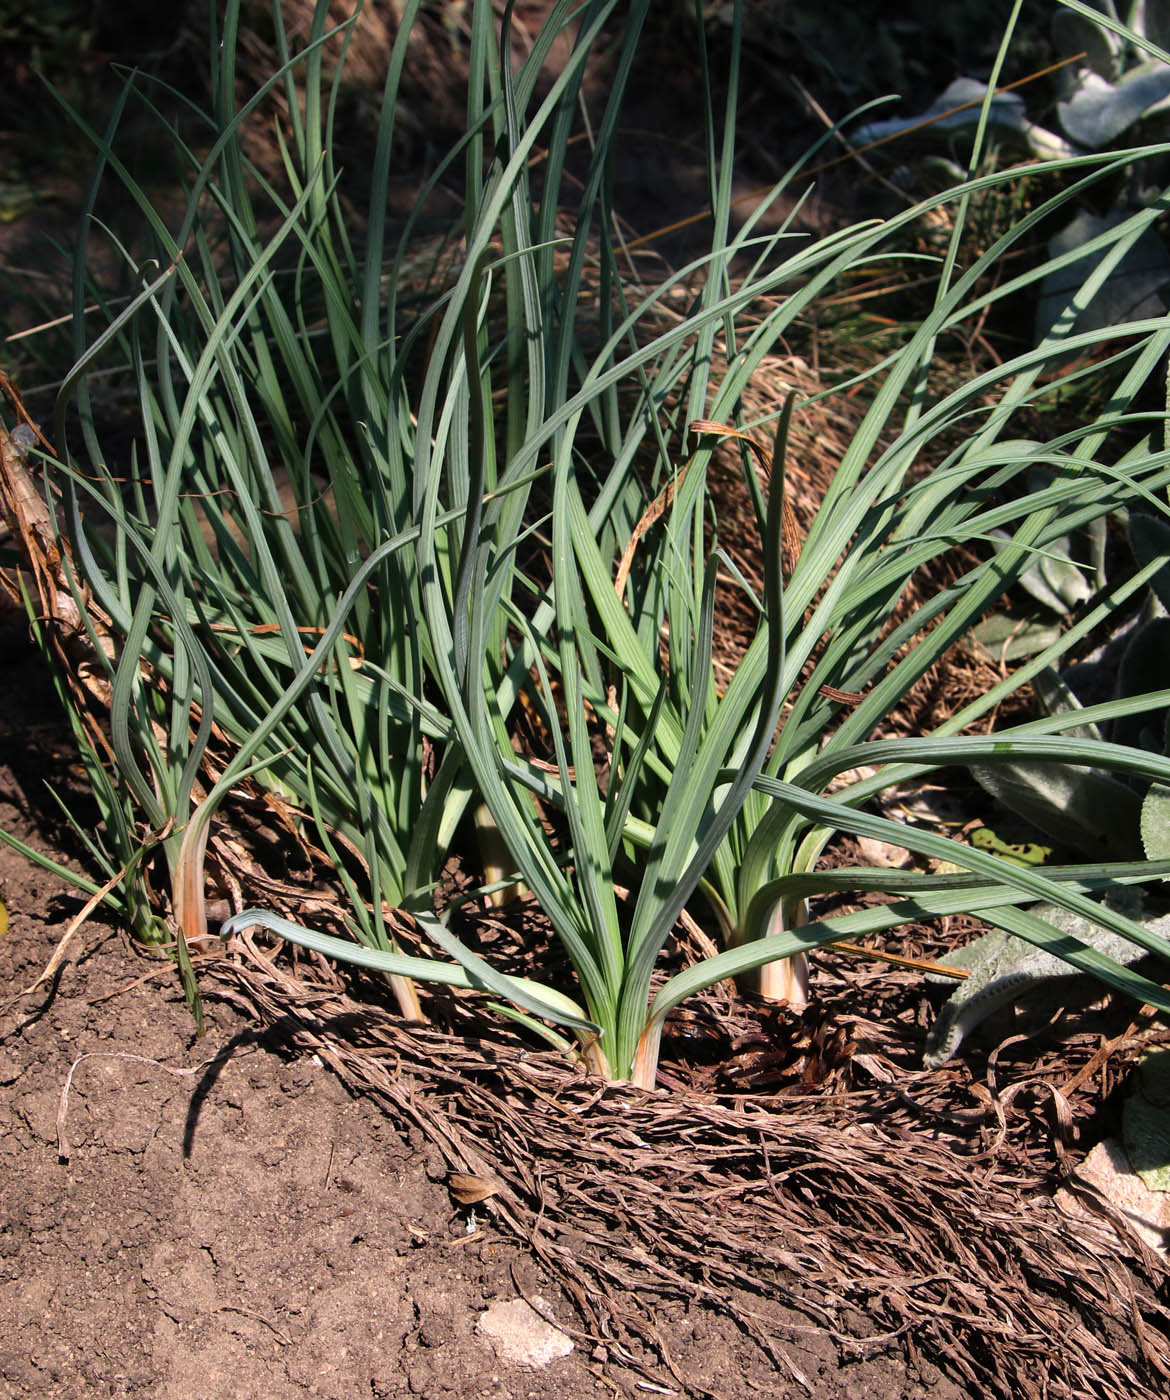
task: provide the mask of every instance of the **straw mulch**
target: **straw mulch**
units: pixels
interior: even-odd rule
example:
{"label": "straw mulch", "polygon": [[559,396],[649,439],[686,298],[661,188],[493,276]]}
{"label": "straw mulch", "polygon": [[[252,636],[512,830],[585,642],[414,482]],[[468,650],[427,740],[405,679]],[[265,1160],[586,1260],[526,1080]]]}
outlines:
{"label": "straw mulch", "polygon": [[[406,1027],[373,1000],[357,998],[324,961],[299,955],[293,966],[245,936],[201,978],[206,991],[241,1005],[300,1052],[317,1054],[353,1091],[374,1096],[440,1148],[454,1199],[487,1211],[499,1228],[526,1244],[577,1303],[583,1330],[599,1358],[659,1385],[669,1378],[689,1394],[699,1394],[678,1371],[655,1325],[655,1308],[667,1299],[689,1300],[731,1315],[771,1359],[780,1374],[812,1390],[785,1343],[813,1329],[832,1338],[843,1361],[894,1349],[928,1358],[977,1395],[1023,1400],[1044,1396],[1156,1397],[1170,1384],[1170,1317],[1166,1262],[1146,1250],[1096,1201],[1097,1222],[1069,1221],[1052,1198],[1052,1145],[1010,1110],[1010,1091],[972,1113],[956,1069],[929,1075],[906,1070],[887,1054],[864,1057],[875,1073],[832,1074],[818,1093],[790,1077],[786,1092],[714,1093],[684,1087],[647,1094],[590,1080],[555,1053],[536,1052],[506,1032],[492,1033],[465,998],[442,997],[448,1028]],[[691,1017],[712,1030],[720,1010],[710,998]],[[1066,1129],[1074,1104],[1045,1079]]]}

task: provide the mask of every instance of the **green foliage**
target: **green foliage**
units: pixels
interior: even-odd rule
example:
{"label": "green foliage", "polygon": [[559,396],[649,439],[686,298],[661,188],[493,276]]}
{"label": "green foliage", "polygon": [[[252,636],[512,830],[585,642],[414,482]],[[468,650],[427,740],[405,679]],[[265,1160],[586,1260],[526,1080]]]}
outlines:
{"label": "green foliage", "polygon": [[11,0],[0,2],[0,43],[14,46],[26,61],[34,66],[54,69],[67,60],[74,58],[88,47],[92,33],[92,5],[74,0],[40,0],[37,4],[15,3]]}
{"label": "green foliage", "polygon": [[[158,110],[153,88],[133,79],[104,134],[92,132],[100,169],[137,211],[150,247],[109,241],[135,282],[129,304],[112,304],[78,258],[74,307],[99,300],[106,326],[79,345],[56,412],[82,601],[110,618],[114,655],[97,654],[111,688],[112,791],[164,845],[179,938],[204,938],[204,859],[210,822],[245,778],[265,788],[321,839],[348,894],[353,944],[254,909],[229,919],[225,933],[252,925],[402,979],[439,980],[489,993],[527,1024],[568,1026],[599,1073],[652,1086],[663,1020],[689,994],[833,940],[962,909],[1051,951],[1124,991],[1169,1008],[1163,989],[1020,907],[1046,899],[1163,955],[1170,944],[1089,895],[1133,870],[1031,869],[864,811],[882,788],[949,764],[1065,765],[1170,785],[1165,756],[1060,733],[1067,714],[991,737],[956,738],[1123,604],[1140,583],[1118,584],[1026,665],[924,738],[883,740],[887,715],[1001,595],[1073,533],[1144,497],[1165,514],[1170,456],[1143,433],[1140,399],[1170,346],[1165,317],[1080,331],[1076,312],[1162,213],[1157,203],[1130,213],[1089,244],[1101,254],[1039,345],[960,383],[940,371],[939,341],[1071,263],[1082,249],[1021,271],[1009,259],[1044,225],[1146,150],[1066,158],[1039,168],[1068,182],[964,267],[956,258],[971,201],[1013,183],[1014,171],[980,173],[896,217],[811,240],[758,232],[763,210],[736,231],[730,218],[743,16],[734,7],[726,106],[707,110],[712,239],[705,255],[649,290],[632,280],[613,229],[613,146],[647,1],[628,6],[584,178],[569,180],[568,159],[586,60],[616,5],[556,3],[532,53],[516,68],[488,0],[472,5],[466,134],[431,182],[462,174],[465,212],[457,258],[416,233],[422,206],[393,233],[385,222],[399,81],[416,4],[406,6],[383,97],[362,239],[350,227],[330,135],[342,68],[325,77],[324,48],[346,42],[322,1],[299,53],[272,5],[282,68],[238,111],[233,66],[240,7],[229,3],[216,44],[204,149],[170,131],[189,172],[186,209],[167,220],[121,159],[118,127],[131,103]],[[783,480],[792,399],[763,422],[741,423],[744,390],[804,314],[874,261],[902,256],[907,231],[942,209],[953,222],[928,313],[886,358],[860,375],[872,398],[798,555]],[[559,985],[538,957],[531,982],[496,969],[433,902],[441,860],[471,801],[482,802],[570,960],[575,982]],[[757,597],[722,546],[706,474],[718,437],[736,422],[764,585]],[[1093,346],[1111,387],[1098,414],[1046,444],[1019,439],[1016,418],[1067,389],[1069,356]],[[951,876],[814,868],[834,831],[871,835],[960,868]],[[741,588],[759,618],[755,637],[722,693],[712,666],[718,587]],[[724,951],[662,980],[665,950],[697,891],[716,913]],[[277,90],[289,110],[280,187],[249,165],[244,123]],[[139,417],[133,453],[106,450],[95,402],[99,372],[122,366]],[[905,587],[957,542],[985,541],[963,575],[903,614]],[[879,908],[808,922],[804,901],[819,891],[876,889],[896,897]],[[516,741],[521,696],[550,734],[551,763]],[[411,956],[397,948],[386,910],[409,909],[431,947]],[[572,55],[550,85],[541,70],[554,41],[575,20]],[[1086,711],[1077,724],[1141,711],[1145,696]],[[748,451],[769,463],[762,485]]]}

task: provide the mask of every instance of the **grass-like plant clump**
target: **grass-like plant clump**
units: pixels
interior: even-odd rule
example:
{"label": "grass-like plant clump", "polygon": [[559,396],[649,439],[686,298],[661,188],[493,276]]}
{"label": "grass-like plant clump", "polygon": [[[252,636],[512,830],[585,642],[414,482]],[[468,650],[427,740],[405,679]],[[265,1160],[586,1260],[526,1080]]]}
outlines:
{"label": "grass-like plant clump", "polygon": [[[214,933],[204,908],[208,836],[232,793],[260,791],[291,837],[320,845],[346,892],[349,939],[303,927],[274,910],[238,907],[220,932],[256,927],[392,976],[404,1015],[421,1016],[415,981],[473,988],[556,1044],[567,1029],[598,1074],[652,1087],[665,1016],[716,980],[763,971],[765,995],[800,986],[804,955],[823,944],[961,910],[1018,935],[1166,1011],[1163,988],[1027,911],[1038,900],[1081,914],[1165,958],[1170,944],[1095,896],[1166,875],[1166,841],[1152,833],[1143,860],[1032,869],[866,810],[882,790],[948,765],[1072,765],[1108,772],[1155,796],[1170,779],[1165,754],[1061,733],[1167,705],[1170,693],[1138,694],[981,736],[969,731],[1141,596],[1164,555],[1109,583],[1087,566],[1089,597],[1046,647],[928,734],[891,738],[888,720],[923,676],[1070,534],[1137,504],[1166,515],[1170,471],[1161,387],[1170,323],[1164,315],[1083,330],[1082,314],[1135,244],[1165,216],[1158,193],[1074,249],[1018,258],[1098,191],[1165,150],[1142,146],[1030,163],[1025,174],[1050,194],[966,263],[960,255],[971,202],[1015,187],[1021,172],[985,161],[986,105],[962,181],[895,216],[816,238],[762,221],[781,193],[799,192],[812,150],[742,224],[731,216],[741,30],[736,6],[724,103],[708,98],[709,248],[648,287],[615,233],[614,155],[626,86],[650,4],[606,1],[555,4],[533,50],[517,65],[487,0],[471,5],[467,128],[401,227],[387,222],[401,78],[419,0],[404,5],[365,177],[369,205],[355,219],[331,138],[353,22],[330,31],[325,0],[296,53],[273,4],[280,70],[241,107],[234,68],[240,6],[229,2],[213,50],[213,105],[168,127],[185,175],[185,208],[165,215],[125,163],[118,132],[131,106],[163,115],[178,96],[134,77],[96,147],[91,214],[112,183],[140,220],[131,241],[91,217],[75,268],[76,356],[50,429],[67,522],[66,568],[109,711],[108,741],[77,720],[104,823],[98,853],[123,911],[157,938],[161,895],[183,960]],[[745,422],[743,401],[760,369],[817,306],[870,268],[912,258],[912,230],[945,215],[948,243],[915,271],[933,280],[926,314],[857,379],[869,403],[803,540],[786,494],[785,453],[797,400]],[[508,855],[499,881],[531,890],[575,976],[536,946],[525,978],[500,969],[455,931],[435,891],[449,850],[480,808]],[[1052,289],[1054,273],[1082,269],[1040,341],[957,382],[938,349],[951,335]],[[725,541],[707,475],[713,452],[738,448],[754,538]],[[827,842],[840,831],[899,845],[922,857],[918,870],[817,868]],[[717,591],[730,586],[749,601],[757,631],[725,684],[716,685]],[[687,914],[718,930],[722,950],[662,979],[664,951]],[[584,70],[603,33],[612,77],[585,157],[577,140]],[[1043,441],[1030,434],[1087,377],[1106,385],[1089,417]],[[444,241],[422,226],[428,192],[461,181],[463,221]],[[809,917],[807,900],[824,891],[892,894],[893,902],[832,918]],[[250,160],[250,132],[276,104],[281,179]],[[122,258],[133,295],[122,305],[91,275],[95,245]],[[130,441],[105,437],[111,375],[132,398]],[[906,594],[945,555],[951,581]],[[564,33],[571,53],[550,81],[545,60]],[[758,558],[762,590],[734,562]],[[521,740],[537,724],[550,755]]]}

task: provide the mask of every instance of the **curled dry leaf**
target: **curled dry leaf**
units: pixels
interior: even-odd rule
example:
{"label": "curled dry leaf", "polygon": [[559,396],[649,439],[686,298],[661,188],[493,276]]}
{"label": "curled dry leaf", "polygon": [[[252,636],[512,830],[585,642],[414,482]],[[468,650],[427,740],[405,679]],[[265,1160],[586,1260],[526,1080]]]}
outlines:
{"label": "curled dry leaf", "polygon": [[471,1206],[498,1193],[498,1185],[484,1176],[451,1172],[448,1178],[448,1186],[451,1194],[460,1205]]}
{"label": "curled dry leaf", "polygon": [[[25,577],[16,571],[0,570],[0,584],[18,606],[23,606],[29,575],[37,598],[37,617],[61,665],[61,674],[69,680],[99,751],[108,751],[108,745],[92,706],[96,702],[98,715],[108,711],[110,686],[103,667],[95,663],[92,646],[82,616],[82,606],[103,651],[110,657],[115,652],[107,617],[84,593],[73,563],[68,541],[63,538],[43,493],[27,466],[25,452],[0,424],[0,514],[23,560]],[[12,384],[0,374],[0,387],[7,393],[23,423],[30,423]],[[33,424],[37,439],[45,442]]]}

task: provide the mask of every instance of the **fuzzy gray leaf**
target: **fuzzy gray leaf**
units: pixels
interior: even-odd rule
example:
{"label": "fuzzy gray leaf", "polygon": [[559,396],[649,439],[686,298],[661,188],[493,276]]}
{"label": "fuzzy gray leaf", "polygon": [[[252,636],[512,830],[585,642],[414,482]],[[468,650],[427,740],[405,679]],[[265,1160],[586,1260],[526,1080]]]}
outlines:
{"label": "fuzzy gray leaf", "polygon": [[1141,800],[1127,785],[1099,771],[1052,763],[1005,763],[972,766],[971,773],[983,788],[1014,813],[1058,842],[1094,859],[1132,859],[1140,847]]}

